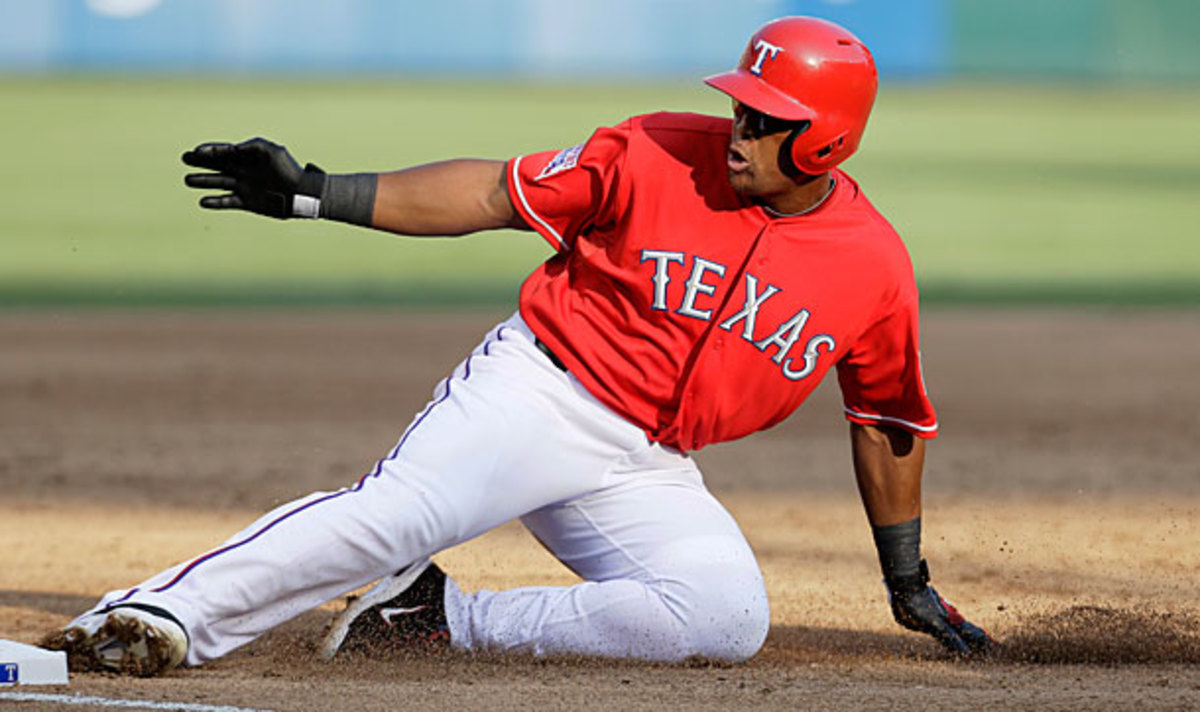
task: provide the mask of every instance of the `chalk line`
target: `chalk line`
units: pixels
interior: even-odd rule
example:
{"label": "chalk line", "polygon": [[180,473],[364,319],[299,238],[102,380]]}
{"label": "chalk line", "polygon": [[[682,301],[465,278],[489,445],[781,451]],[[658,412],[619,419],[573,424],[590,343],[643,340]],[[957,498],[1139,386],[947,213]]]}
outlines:
{"label": "chalk line", "polygon": [[180,711],[189,712],[273,712],[270,710],[220,705],[212,705],[177,702],[162,702],[147,700],[109,698],[93,696],[16,692],[0,691],[0,702],[8,700],[22,702],[51,702],[63,704],[109,708]]}

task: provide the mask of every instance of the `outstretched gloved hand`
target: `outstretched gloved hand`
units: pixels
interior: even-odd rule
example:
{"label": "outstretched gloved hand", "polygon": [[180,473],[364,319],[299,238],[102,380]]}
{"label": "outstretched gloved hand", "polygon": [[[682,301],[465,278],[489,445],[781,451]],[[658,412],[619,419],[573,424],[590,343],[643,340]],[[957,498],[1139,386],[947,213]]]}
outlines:
{"label": "outstretched gloved hand", "polygon": [[185,176],[185,183],[188,187],[206,190],[226,191],[222,194],[203,196],[200,201],[201,207],[217,210],[239,209],[275,218],[305,217],[316,218],[325,189],[327,175],[312,163],[302,169],[285,147],[262,138],[255,138],[238,144],[218,142],[204,143],[181,155],[185,165],[216,171],[209,173],[192,173]]}

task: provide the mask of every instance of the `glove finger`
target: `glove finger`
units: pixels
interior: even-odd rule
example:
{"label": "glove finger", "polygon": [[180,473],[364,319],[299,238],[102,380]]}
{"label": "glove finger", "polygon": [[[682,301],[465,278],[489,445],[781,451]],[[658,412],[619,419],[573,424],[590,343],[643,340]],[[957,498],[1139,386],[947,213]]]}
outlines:
{"label": "glove finger", "polygon": [[978,653],[992,650],[998,647],[998,643],[983,629],[965,620],[958,625],[954,626],[961,639],[970,647],[973,652]]}
{"label": "glove finger", "polygon": [[217,210],[245,209],[244,204],[240,197],[234,194],[226,194],[228,195],[210,196],[202,197],[199,203],[202,208]]}
{"label": "glove finger", "polygon": [[922,619],[928,633],[932,635],[950,652],[961,655],[965,655],[971,653],[971,648],[962,638],[957,631],[957,625],[965,622],[953,607],[948,605],[933,588],[929,587],[925,591],[924,602],[931,604]]}
{"label": "glove finger", "polygon": [[230,191],[234,190],[237,184],[237,179],[228,175],[217,173],[194,173],[185,175],[185,185],[192,188]]}
{"label": "glove finger", "polygon": [[956,631],[944,619],[940,618],[930,622],[930,628],[928,632],[936,638],[947,651],[959,655],[969,655],[973,650]]}
{"label": "glove finger", "polygon": [[286,150],[283,146],[267,139],[262,137],[254,137],[238,144],[234,147],[241,151],[251,151],[255,152],[268,153],[279,150]]}
{"label": "glove finger", "polygon": [[236,152],[236,147],[226,142],[208,142],[197,146],[193,149],[182,154],[181,160],[189,166],[219,170],[228,164],[229,160]]}
{"label": "glove finger", "polygon": [[955,607],[931,588],[930,590],[940,606],[945,612],[945,617],[950,626],[970,648],[972,652],[979,652],[987,650],[994,646],[995,642],[986,631],[966,620]]}
{"label": "glove finger", "polygon": [[259,171],[269,167],[273,158],[281,154],[290,156],[284,147],[261,137],[256,137],[230,147],[226,153],[229,166],[235,166],[245,171]]}

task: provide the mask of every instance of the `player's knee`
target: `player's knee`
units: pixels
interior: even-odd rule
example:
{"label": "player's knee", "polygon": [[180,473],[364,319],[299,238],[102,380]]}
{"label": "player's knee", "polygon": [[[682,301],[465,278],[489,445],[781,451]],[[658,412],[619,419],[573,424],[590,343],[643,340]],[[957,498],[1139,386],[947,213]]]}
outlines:
{"label": "player's knee", "polygon": [[752,583],[743,583],[725,588],[703,597],[694,613],[693,638],[694,656],[737,662],[742,662],[754,656],[761,648],[766,638],[769,626],[769,608],[765,592],[755,570]]}
{"label": "player's knee", "polygon": [[755,569],[723,570],[715,575],[710,570],[703,576],[689,581],[669,595],[684,621],[680,633],[684,640],[680,641],[680,659],[697,657],[734,662],[742,662],[754,656],[762,648],[769,626],[769,606],[759,570]]}

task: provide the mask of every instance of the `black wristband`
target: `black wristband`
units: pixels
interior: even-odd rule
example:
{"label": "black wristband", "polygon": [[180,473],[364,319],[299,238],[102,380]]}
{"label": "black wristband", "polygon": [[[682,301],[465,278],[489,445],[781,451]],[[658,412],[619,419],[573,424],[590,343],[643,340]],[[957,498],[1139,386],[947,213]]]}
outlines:
{"label": "black wristband", "polygon": [[356,174],[332,174],[327,176],[320,205],[320,217],[367,227],[372,226],[375,199],[378,180],[378,173],[360,173]]}
{"label": "black wristband", "polygon": [[894,584],[900,585],[918,581],[921,577],[920,539],[921,529],[921,518],[917,517],[912,520],[898,524],[882,526],[871,526],[874,540],[884,578],[890,588],[895,588]]}

